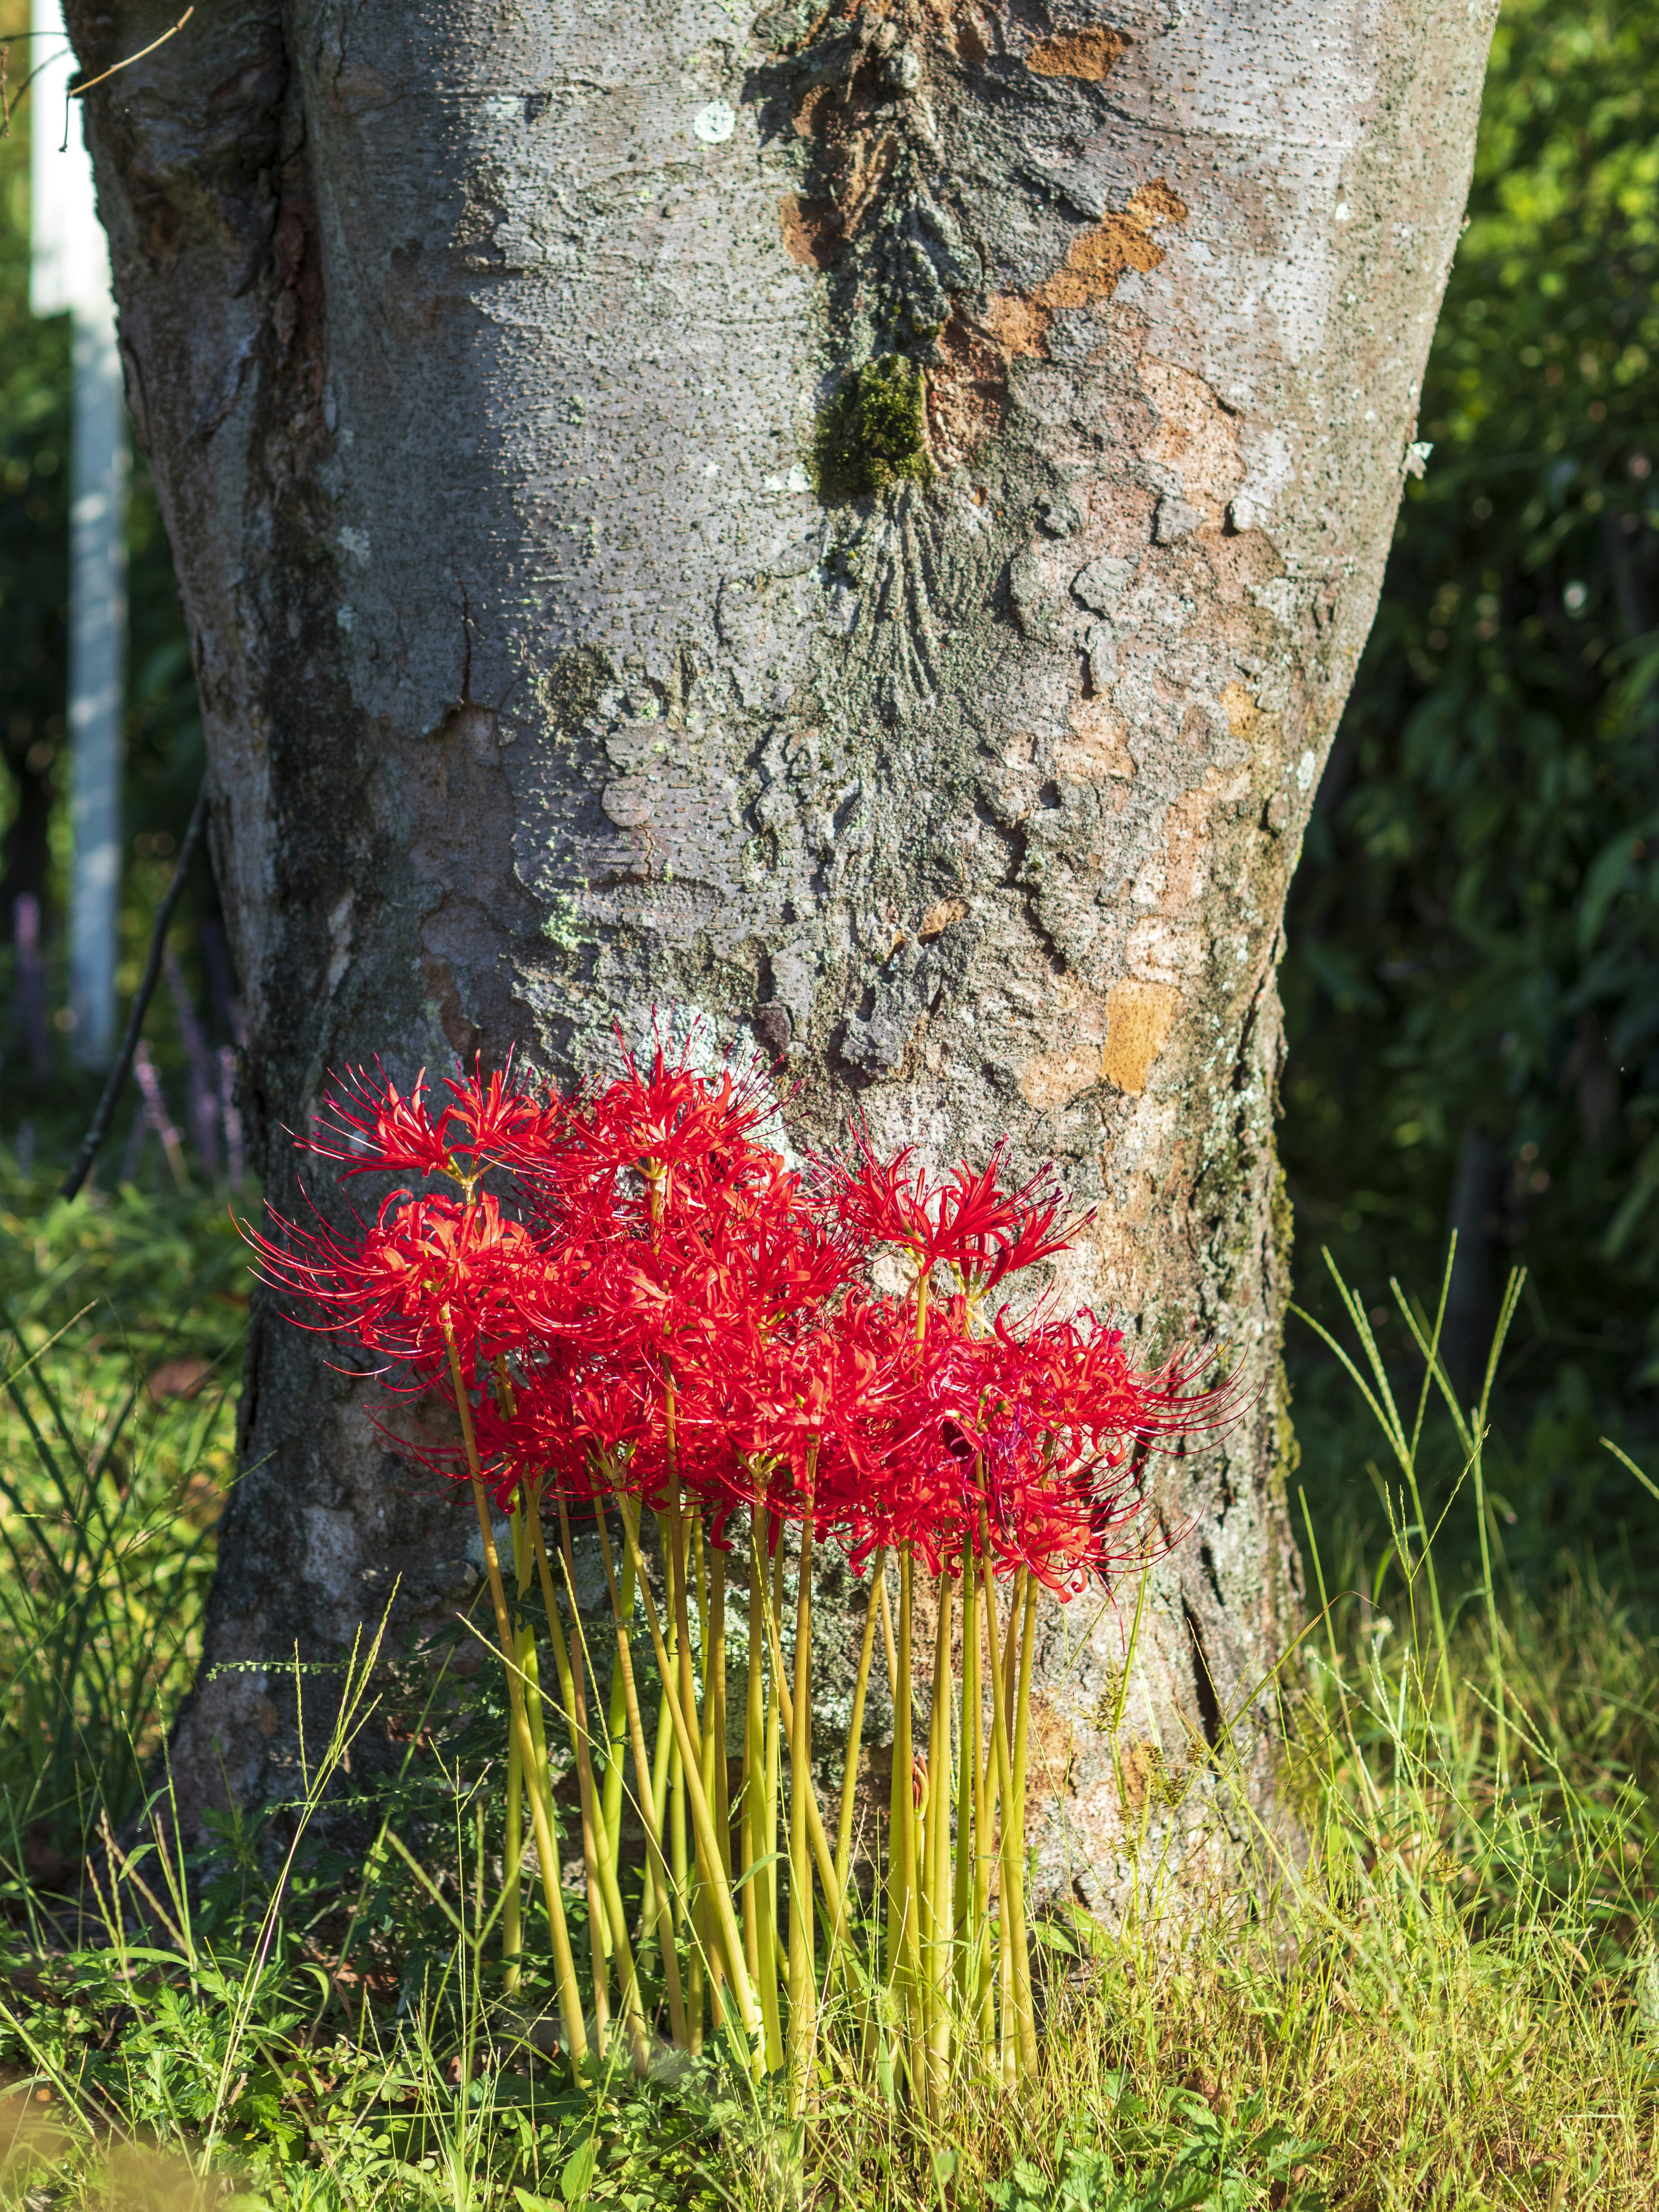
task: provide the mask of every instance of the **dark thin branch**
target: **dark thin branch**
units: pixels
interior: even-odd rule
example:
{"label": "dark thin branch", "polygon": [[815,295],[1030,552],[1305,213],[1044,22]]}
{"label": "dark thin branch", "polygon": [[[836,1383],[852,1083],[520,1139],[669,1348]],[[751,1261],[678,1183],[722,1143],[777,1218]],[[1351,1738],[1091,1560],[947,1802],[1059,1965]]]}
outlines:
{"label": "dark thin branch", "polygon": [[149,1005],[162,970],[167,933],[208,816],[208,779],[205,775],[197,796],[173,877],[156,910],[147,966],[131,1008],[127,1023],[94,1118],[59,1194],[64,1201],[72,1200],[81,1190],[107,1131],[119,1093],[131,1068]]}

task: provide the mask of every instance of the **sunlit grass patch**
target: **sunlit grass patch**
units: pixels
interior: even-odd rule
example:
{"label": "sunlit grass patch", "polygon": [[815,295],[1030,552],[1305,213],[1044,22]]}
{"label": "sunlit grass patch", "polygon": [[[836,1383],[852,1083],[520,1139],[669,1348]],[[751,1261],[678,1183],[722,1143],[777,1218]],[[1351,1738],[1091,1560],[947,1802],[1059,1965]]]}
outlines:
{"label": "sunlit grass patch", "polygon": [[[1659,2158],[1659,1956],[1654,1947],[1659,1759],[1650,1621],[1583,1564],[1541,1589],[1509,1578],[1492,1516],[1489,1580],[1440,1569],[1438,1619],[1427,1585],[1443,1497],[1413,1503],[1410,1474],[1379,1431],[1384,1547],[1367,1554],[1356,1534],[1307,1563],[1328,1603],[1285,1674],[1285,1776],[1303,1820],[1300,1848],[1257,1835],[1247,1890],[1178,1923],[1150,1910],[1111,1934],[1063,1910],[1038,1923],[1039,2067],[1016,2094],[960,2080],[934,2124],[880,2094],[830,2008],[806,2118],[716,2062],[662,2051],[641,2082],[618,2046],[580,2084],[560,2062],[551,1977],[505,1989],[491,1918],[501,1869],[487,1722],[427,1660],[380,1672],[359,1714],[405,1747],[398,1783],[354,1800],[342,1835],[311,1817],[331,1788],[325,1745],[291,1806],[222,1825],[211,1851],[171,1867],[124,1820],[141,1800],[143,1763],[187,1686],[210,1553],[211,1498],[230,1480],[230,1376],[240,1314],[215,1288],[236,1279],[157,1261],[149,1304],[127,1291],[47,1341],[112,1273],[123,1227],[106,1220],[86,1247],[81,1228],[0,1246],[23,1346],[3,1422],[8,1553],[0,1577],[6,1923],[0,1939],[0,2192],[37,2212],[94,2205],[345,2212],[374,2206],[536,2212],[562,2206],[944,2208],[960,2212],[1150,2212],[1150,2207],[1591,2208],[1649,2212]],[[210,1365],[195,1397],[145,1387],[170,1359]],[[56,1863],[27,1856],[36,1811],[57,1802]],[[195,1225],[167,1222],[159,1249],[202,1250]],[[1480,1495],[1471,1462],[1442,1535]],[[90,1836],[97,1890],[69,1862]],[[1416,1402],[1407,1397],[1399,1427],[1411,1456]],[[118,1848],[97,1836],[102,1789]]]}

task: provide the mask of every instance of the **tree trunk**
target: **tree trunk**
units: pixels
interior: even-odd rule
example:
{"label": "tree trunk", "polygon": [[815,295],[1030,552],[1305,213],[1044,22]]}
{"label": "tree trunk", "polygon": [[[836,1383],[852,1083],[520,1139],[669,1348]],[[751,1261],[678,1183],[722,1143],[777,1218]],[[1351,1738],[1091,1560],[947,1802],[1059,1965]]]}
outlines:
{"label": "tree trunk", "polygon": [[[250,1012],[246,1096],[269,1195],[290,1200],[295,1130],[331,1069],[378,1054],[397,1073],[515,1043],[550,1071],[580,1070],[670,1006],[788,1059],[798,1139],[830,1141],[856,1109],[881,1142],[980,1160],[1006,1132],[1023,1168],[1051,1156],[1096,1222],[1060,1273],[1063,1296],[1117,1310],[1150,1352],[1184,1328],[1228,1340],[1254,1393],[1230,1432],[1157,1475],[1159,1519],[1196,1528],[1155,1576],[1129,1683],[1118,1697],[1127,1621],[1091,1604],[1044,1616],[1034,1772],[1043,1880],[1110,1909],[1138,1850],[1222,1832],[1211,1748],[1231,1729],[1260,1811],[1274,1808],[1277,1661],[1300,1599],[1284,1489],[1294,1451],[1278,1349],[1290,1226],[1273,1147],[1282,901],[1322,763],[1370,619],[1470,164],[1491,0],[1252,8],[1241,0],[1077,0],[1048,15],[1036,0],[780,0],[751,24],[746,6],[545,0],[526,9],[252,1],[205,15],[90,95],[101,206],[112,238],[131,410],[160,484],[194,639],[213,769],[215,852]],[[465,1524],[395,1469],[319,1343],[256,1306],[244,1409],[244,1476],[227,1519],[207,1639],[212,1665],[326,1652],[398,1584],[397,1620],[416,1628],[451,1606]],[[292,1719],[277,1678],[244,1669],[205,1682],[176,1743],[189,1802],[275,1790]],[[167,28],[173,0],[70,1],[82,62],[94,75]]]}

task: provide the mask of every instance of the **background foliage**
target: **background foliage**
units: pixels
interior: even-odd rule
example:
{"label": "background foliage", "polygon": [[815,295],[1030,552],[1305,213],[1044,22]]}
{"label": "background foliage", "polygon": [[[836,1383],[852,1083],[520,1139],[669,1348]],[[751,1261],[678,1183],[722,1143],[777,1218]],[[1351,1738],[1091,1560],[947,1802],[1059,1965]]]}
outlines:
{"label": "background foliage", "polygon": [[[0,157],[0,948],[10,945],[16,896],[27,891],[42,900],[52,1007],[64,1003],[62,918],[68,856],[65,689],[70,405],[69,316],[37,319],[29,313],[29,143],[35,117],[32,94],[13,112]],[[141,969],[153,907],[167,881],[204,765],[204,744],[189,644],[152,482],[142,454],[133,456],[129,527],[129,643],[124,802],[126,855],[119,988],[130,993]],[[0,1054],[4,1054],[0,1127],[14,1138],[20,1119],[38,1125],[43,1140],[88,1113],[99,1084],[74,1075],[61,1032],[54,1030],[52,1066],[44,1081],[36,1076],[21,1027],[15,976],[1,967]],[[211,970],[220,967],[217,898],[204,861],[187,892],[176,944],[197,996],[207,1007],[214,1042],[230,1042],[227,987]],[[163,1064],[179,1059],[171,1006],[164,992],[152,1023],[152,1041]],[[28,0],[0,0],[0,37],[27,30]],[[12,94],[28,73],[30,43],[7,51]]]}
{"label": "background foliage", "polygon": [[[1284,980],[1291,1046],[1281,1141],[1297,1206],[1300,1294],[1328,1318],[1332,1302],[1317,1248],[1327,1242],[1374,1304],[1390,1349],[1404,1349],[1385,1285],[1392,1273],[1416,1290],[1437,1281],[1449,1227],[1462,1249],[1448,1346],[1466,1375],[1484,1349],[1506,1267],[1531,1270],[1505,1375],[1506,1490],[1514,1555],[1547,1562],[1565,1540],[1620,1551],[1638,1496],[1595,1441],[1608,1424],[1647,1428],[1659,1370],[1655,1228],[1659,1225],[1659,11],[1647,1],[1563,9],[1507,0],[1492,53],[1469,211],[1426,374],[1419,434],[1435,447],[1424,480],[1408,481],[1376,625],[1325,778],[1291,902]],[[1291,1332],[1304,1451],[1326,1493],[1339,1482],[1358,1510],[1370,1492],[1361,1461],[1335,1469],[1334,1380]]]}

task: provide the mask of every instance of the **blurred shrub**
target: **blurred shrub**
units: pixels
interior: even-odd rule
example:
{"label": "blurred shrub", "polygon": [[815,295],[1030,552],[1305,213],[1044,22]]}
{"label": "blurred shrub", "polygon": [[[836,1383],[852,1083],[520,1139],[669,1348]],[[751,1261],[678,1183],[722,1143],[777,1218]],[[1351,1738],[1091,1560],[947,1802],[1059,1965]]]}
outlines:
{"label": "blurred shrub", "polygon": [[[1292,894],[1285,985],[1291,1047],[1283,1145],[1297,1206],[1301,1294],[1326,1311],[1320,1243],[1384,1305],[1387,1274],[1432,1281],[1448,1226],[1457,1226],[1464,1258],[1449,1322],[1454,1364],[1486,1340],[1500,1275],[1515,1258],[1532,1269],[1510,1365],[1550,1444],[1516,1445],[1515,1491],[1545,1553],[1553,1530],[1613,1543],[1632,1488],[1594,1443],[1613,1401],[1644,1409],[1659,1374],[1655,1230],[1659,1219],[1659,9],[1644,4],[1563,9],[1508,0],[1494,41],[1468,216],[1425,381],[1419,434],[1434,445],[1425,478],[1408,482],[1376,623],[1334,750]],[[1326,1386],[1304,1363],[1303,1401],[1320,1404]]]}

